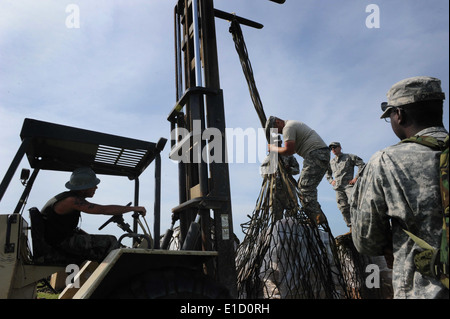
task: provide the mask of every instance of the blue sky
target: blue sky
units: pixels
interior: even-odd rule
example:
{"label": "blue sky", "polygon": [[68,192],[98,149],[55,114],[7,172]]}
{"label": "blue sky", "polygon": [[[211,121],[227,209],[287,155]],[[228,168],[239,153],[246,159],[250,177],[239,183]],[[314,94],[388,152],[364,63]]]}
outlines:
{"label": "blue sky", "polygon": [[[444,124],[448,130],[449,60],[449,4],[447,0],[422,1],[418,0],[287,0],[282,6],[266,0],[215,0],[215,7],[262,23],[265,27],[261,30],[242,27],[258,87],[266,114],[304,122],[316,130],[326,142],[341,141],[344,152],[357,154],[367,162],[374,152],[398,141],[388,124],[379,119],[380,105],[391,85],[404,78],[419,75],[440,77],[447,99],[444,104]],[[175,102],[173,32],[173,10],[176,0],[130,0],[126,1],[0,0],[0,172],[2,179],[20,143],[19,133],[25,117],[156,142],[161,137],[170,138],[170,126],[166,119]],[[224,91],[226,123],[228,128],[258,128],[259,124],[226,21],[216,19],[216,27],[221,87]],[[229,165],[235,233],[243,239],[240,226],[253,211],[261,185],[258,163],[234,163]],[[163,151],[162,201],[162,233],[169,225],[171,208],[177,205],[178,198],[176,165],[168,159],[169,147]],[[126,204],[133,199],[133,184],[127,180],[100,176],[102,182],[92,202]],[[26,207],[42,207],[46,200],[62,190],[70,174],[41,172]],[[335,236],[348,231],[336,205],[334,191],[324,178],[319,187],[319,200]],[[148,208],[149,223],[153,221],[153,166],[141,176],[141,204]],[[12,212],[22,190],[17,173],[0,205],[1,214]],[[66,28],[68,4],[77,4],[80,15],[80,28]],[[98,233],[97,228],[108,218],[84,215],[81,227],[88,231]],[[366,6],[375,4],[379,7],[380,28],[368,28]],[[120,234],[118,227],[110,225],[101,232]],[[21,167],[27,167],[27,162],[23,161]]]}

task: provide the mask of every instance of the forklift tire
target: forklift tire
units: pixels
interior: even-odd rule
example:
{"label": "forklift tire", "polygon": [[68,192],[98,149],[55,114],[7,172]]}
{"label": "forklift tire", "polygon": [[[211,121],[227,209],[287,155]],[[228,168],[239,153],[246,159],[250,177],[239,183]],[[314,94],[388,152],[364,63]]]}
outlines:
{"label": "forklift tire", "polygon": [[169,269],[160,269],[152,270],[134,277],[121,285],[115,287],[106,298],[111,299],[205,299],[232,299],[231,295],[226,287],[216,282],[198,270],[183,268],[171,268]]}

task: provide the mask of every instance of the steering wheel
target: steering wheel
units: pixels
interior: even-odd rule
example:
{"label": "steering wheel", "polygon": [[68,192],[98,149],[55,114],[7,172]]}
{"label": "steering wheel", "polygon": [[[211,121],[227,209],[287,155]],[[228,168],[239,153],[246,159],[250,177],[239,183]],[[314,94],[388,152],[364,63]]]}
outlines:
{"label": "steering wheel", "polygon": [[153,247],[153,242],[151,238],[148,235],[131,233],[125,233],[118,239],[118,243],[121,244],[122,240],[126,237],[134,238],[139,240],[139,243],[142,243],[143,239],[147,241],[147,248],[149,248]]}

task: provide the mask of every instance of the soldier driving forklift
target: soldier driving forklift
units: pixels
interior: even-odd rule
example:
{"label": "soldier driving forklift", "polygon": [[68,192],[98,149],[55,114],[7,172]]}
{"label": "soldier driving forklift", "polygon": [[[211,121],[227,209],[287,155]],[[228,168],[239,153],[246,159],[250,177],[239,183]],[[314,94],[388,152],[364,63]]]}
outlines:
{"label": "soldier driving forklift", "polygon": [[[22,143],[0,186],[0,199],[2,198],[10,181],[22,158],[25,154],[33,170],[31,177],[21,174],[26,186],[14,212],[9,215],[0,215],[0,259],[1,273],[0,298],[32,298],[36,296],[36,282],[58,271],[64,270],[68,263],[80,264],[85,260],[96,260],[102,263],[89,278],[90,282],[82,287],[73,298],[98,298],[119,297],[126,298],[135,296],[132,291],[128,296],[124,287],[116,288],[131,280],[144,281],[169,273],[184,274],[184,278],[190,277],[195,278],[206,288],[217,285],[203,274],[203,263],[218,254],[214,252],[172,251],[149,249],[155,247],[149,233],[137,234],[139,214],[135,213],[133,229],[124,221],[122,214],[129,211],[146,212],[145,208],[137,205],[139,198],[139,176],[155,159],[155,219],[159,220],[160,206],[160,154],[167,141],[162,137],[158,143],[153,143],[90,131],[25,118],[21,133]],[[42,215],[36,207],[30,208],[30,214],[33,254],[28,244],[27,235],[29,227],[21,212],[38,173],[43,170],[69,172],[73,170],[70,180],[66,185],[70,190],[52,198],[44,207]],[[93,170],[101,174],[126,177],[135,181],[135,206],[102,206],[87,202],[84,198],[93,196],[99,180]],[[79,215],[79,210],[84,211],[109,213],[113,216],[102,225],[100,229],[110,222],[116,222],[126,233],[117,240],[111,235],[88,235],[75,229]],[[61,236],[53,218],[65,209],[75,216],[68,224],[71,236],[65,240]],[[123,248],[120,241],[125,237],[132,237],[135,244],[148,249]],[[176,296],[175,292],[157,291],[147,293],[149,297],[158,297],[168,293]],[[92,238],[101,238],[101,242],[107,242],[106,246],[92,247]],[[62,202],[65,198],[70,202],[65,206],[53,205]],[[78,246],[80,254],[72,254]],[[185,295],[191,291],[176,291]],[[222,289],[216,297],[227,292]],[[59,233],[45,233],[50,229]],[[159,228],[159,223],[155,222],[154,229]],[[54,245],[60,239],[62,244]]]}

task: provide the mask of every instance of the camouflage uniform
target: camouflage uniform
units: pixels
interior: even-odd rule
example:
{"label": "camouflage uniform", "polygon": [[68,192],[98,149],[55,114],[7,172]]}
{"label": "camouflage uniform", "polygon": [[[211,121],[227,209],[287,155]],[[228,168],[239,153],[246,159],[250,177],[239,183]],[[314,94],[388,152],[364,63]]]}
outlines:
{"label": "camouflage uniform", "polygon": [[317,188],[324,176],[327,170],[330,157],[329,149],[327,147],[312,151],[303,159],[303,166],[298,183],[299,190],[303,198],[302,201],[306,212],[317,214],[321,214],[322,212],[318,199]]}
{"label": "camouflage uniform", "polygon": [[354,167],[358,166],[358,171],[357,176],[365,164],[361,158],[353,154],[342,153],[338,156],[335,156],[330,162],[326,175],[327,180],[331,184],[333,180],[336,182],[333,188],[336,192],[336,199],[338,208],[341,212],[348,227],[351,227],[350,208],[349,200],[354,186],[348,183],[354,178]]}
{"label": "camouflage uniform", "polygon": [[302,203],[306,212],[313,215],[322,214],[320,206],[317,199],[317,188],[324,176],[326,172],[330,158],[329,148],[315,130],[312,129],[304,123],[297,121],[287,120],[282,132],[284,141],[295,141],[295,150],[297,154],[303,158],[303,167],[298,181],[298,185],[302,198]]}
{"label": "camouflage uniform", "polygon": [[[407,230],[424,240],[435,248],[439,248],[443,213],[439,180],[439,152],[417,143],[398,143],[374,154],[361,173],[354,190],[351,201],[352,237],[355,245],[360,253],[370,255],[381,255],[392,249],[394,258],[393,267],[393,280],[394,298],[449,298],[449,292],[439,280],[424,276],[418,272],[414,263],[414,256],[423,250],[402,230]],[[417,77],[401,81],[392,87],[388,93],[389,103],[382,103],[383,114],[382,118],[389,117],[391,111],[410,103],[444,98],[438,79],[426,77]],[[415,136],[432,136],[442,141],[448,133],[444,127],[429,127],[418,132]]]}
{"label": "camouflage uniform", "polygon": [[112,235],[98,235],[90,234],[79,232],[75,232],[73,235],[67,238],[58,246],[58,250],[77,256],[83,260],[87,260],[96,261],[100,264],[112,249],[118,248],[118,243],[116,237]]}

